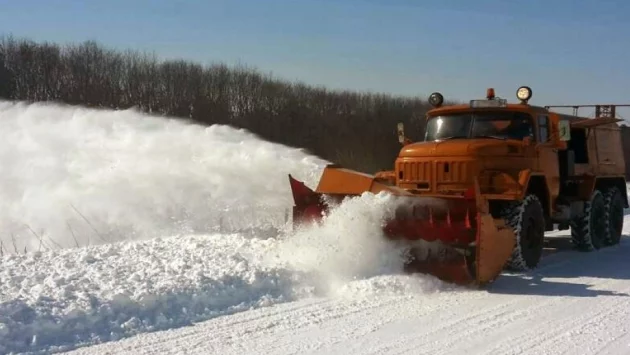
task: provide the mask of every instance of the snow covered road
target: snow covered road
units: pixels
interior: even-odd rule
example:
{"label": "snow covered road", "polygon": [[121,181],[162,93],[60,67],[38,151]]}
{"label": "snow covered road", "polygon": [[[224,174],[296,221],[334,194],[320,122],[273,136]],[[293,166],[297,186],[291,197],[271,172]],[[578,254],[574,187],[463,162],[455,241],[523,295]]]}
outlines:
{"label": "snow covered road", "polygon": [[426,277],[387,276],[348,284],[340,296],[329,298],[312,298],[217,318],[189,327],[168,331],[150,333],[119,341],[77,350],[72,354],[334,354],[630,354],[630,241],[626,236],[621,246],[587,254],[570,251],[563,251],[547,256],[542,267],[526,275],[504,275],[488,290],[448,289],[442,284]]}

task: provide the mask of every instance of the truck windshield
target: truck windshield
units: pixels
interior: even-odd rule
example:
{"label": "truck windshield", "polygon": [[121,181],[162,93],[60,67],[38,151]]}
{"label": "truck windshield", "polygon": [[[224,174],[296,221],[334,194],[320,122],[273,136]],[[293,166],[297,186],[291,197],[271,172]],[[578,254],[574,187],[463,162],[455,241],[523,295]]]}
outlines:
{"label": "truck windshield", "polygon": [[525,113],[519,112],[479,112],[477,113],[469,113],[442,115],[429,118],[426,126],[425,141],[430,141],[461,138],[463,139],[472,138],[511,139],[521,140],[525,137],[529,136],[533,136],[533,130],[531,116]]}

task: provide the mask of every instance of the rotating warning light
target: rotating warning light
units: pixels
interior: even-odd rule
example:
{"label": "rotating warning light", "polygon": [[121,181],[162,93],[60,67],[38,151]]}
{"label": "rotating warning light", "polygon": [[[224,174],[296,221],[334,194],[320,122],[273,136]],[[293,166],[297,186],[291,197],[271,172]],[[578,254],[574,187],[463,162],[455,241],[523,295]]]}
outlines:
{"label": "rotating warning light", "polygon": [[523,86],[519,87],[516,93],[517,98],[523,102],[524,103],[525,103],[530,99],[532,95],[532,91],[530,87],[526,86]]}
{"label": "rotating warning light", "polygon": [[495,93],[494,88],[488,88],[486,94],[486,98],[489,100],[491,100],[495,98]]}
{"label": "rotating warning light", "polygon": [[432,106],[437,107],[441,106],[443,103],[444,99],[442,94],[438,92],[433,92],[429,97],[429,102]]}

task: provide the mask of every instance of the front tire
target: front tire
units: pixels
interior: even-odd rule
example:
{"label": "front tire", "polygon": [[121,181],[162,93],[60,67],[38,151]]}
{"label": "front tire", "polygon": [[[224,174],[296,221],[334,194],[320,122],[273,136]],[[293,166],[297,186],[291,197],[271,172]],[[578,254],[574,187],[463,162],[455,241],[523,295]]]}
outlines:
{"label": "front tire", "polygon": [[522,201],[516,203],[512,203],[502,211],[502,217],[505,218],[508,225],[513,228],[516,239],[516,244],[512,254],[506,265],[508,269],[516,271],[525,271],[530,270],[536,267],[541,259],[544,245],[545,220],[543,207],[538,197],[534,194],[530,194]]}

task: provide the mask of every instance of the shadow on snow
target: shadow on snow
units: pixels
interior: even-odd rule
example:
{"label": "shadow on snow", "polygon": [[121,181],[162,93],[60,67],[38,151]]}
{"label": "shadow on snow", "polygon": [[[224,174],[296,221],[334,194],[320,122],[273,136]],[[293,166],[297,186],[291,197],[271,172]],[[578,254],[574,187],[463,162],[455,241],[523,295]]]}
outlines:
{"label": "shadow on snow", "polygon": [[[495,282],[487,287],[488,293],[508,294],[583,297],[610,296],[630,296],[630,294],[607,289],[608,282],[601,279],[608,279],[612,282],[622,280],[630,280],[630,260],[627,256],[630,252],[630,236],[624,235],[620,244],[590,252],[582,252],[574,249],[569,236],[556,236],[548,238],[545,252],[539,267],[529,272],[519,273],[504,272]],[[630,281],[628,285],[630,289]]]}

